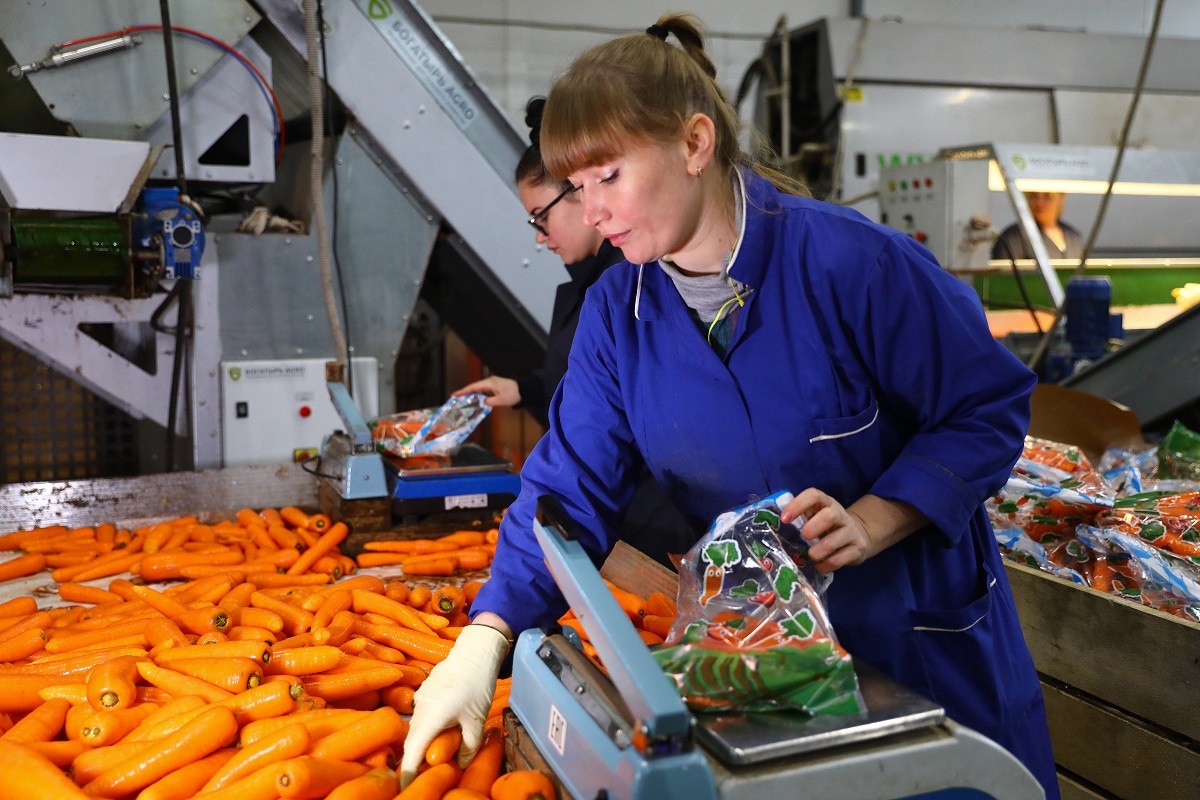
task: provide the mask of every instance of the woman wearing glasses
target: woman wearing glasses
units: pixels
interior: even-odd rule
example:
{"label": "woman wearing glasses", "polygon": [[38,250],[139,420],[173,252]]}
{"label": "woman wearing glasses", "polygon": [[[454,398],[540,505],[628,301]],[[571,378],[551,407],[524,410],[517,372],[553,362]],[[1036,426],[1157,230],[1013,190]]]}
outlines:
{"label": "woman wearing glasses", "polygon": [[[542,366],[520,380],[493,375],[459,389],[455,395],[477,392],[489,395],[488,406],[525,408],[544,426],[548,425],[548,406],[567,369],[568,359],[585,293],[608,267],[624,262],[624,255],[593,227],[583,223],[581,205],[569,182],[555,180],[543,165],[540,144],[540,130],[545,98],[535,97],[527,103],[525,122],[530,128],[531,143],[518,163],[515,178],[521,201],[529,214],[528,223],[536,231],[536,241],[562,258],[570,279],[558,287],[548,333],[546,355]],[[669,564],[668,555],[687,552],[697,535],[679,514],[651,476],[645,472],[620,525],[623,540],[662,563]]]}

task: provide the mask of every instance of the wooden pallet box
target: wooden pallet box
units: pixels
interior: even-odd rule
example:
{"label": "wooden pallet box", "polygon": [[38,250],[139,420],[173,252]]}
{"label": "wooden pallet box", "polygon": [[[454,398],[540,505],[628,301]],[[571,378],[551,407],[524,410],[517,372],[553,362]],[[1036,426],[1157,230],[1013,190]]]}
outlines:
{"label": "wooden pallet box", "polygon": [[1005,564],[1026,639],[1042,681],[1052,739],[1064,800],[1194,800],[1200,796],[1200,625],[1015,563]]}

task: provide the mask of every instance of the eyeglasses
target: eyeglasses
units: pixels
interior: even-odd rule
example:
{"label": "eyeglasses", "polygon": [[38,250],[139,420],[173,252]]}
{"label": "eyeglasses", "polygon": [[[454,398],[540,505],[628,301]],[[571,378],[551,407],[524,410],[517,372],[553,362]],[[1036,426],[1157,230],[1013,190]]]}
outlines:
{"label": "eyeglasses", "polygon": [[549,234],[545,227],[545,223],[549,212],[553,207],[563,199],[576,191],[579,187],[568,185],[557,197],[548,204],[538,213],[528,218],[527,223],[544,236],[549,237]]}

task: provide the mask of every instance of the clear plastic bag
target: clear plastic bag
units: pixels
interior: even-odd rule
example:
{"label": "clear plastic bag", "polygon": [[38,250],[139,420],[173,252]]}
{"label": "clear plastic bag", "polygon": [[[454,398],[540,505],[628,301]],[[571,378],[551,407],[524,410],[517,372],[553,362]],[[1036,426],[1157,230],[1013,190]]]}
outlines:
{"label": "clear plastic bag", "polygon": [[377,421],[372,431],[377,450],[403,458],[448,455],[464,442],[490,412],[485,395],[476,393],[450,398],[440,408],[413,410],[391,415]]}
{"label": "clear plastic bag", "polygon": [[779,513],[793,496],[779,493],[718,516],[708,531],[682,559],[677,603],[678,615],[662,647],[653,654],[693,710],[740,711],[801,710],[811,714],[860,713],[864,707],[850,655],[838,645],[817,586],[824,588],[833,577],[819,575],[806,559],[807,547],[796,526],[780,524]]}

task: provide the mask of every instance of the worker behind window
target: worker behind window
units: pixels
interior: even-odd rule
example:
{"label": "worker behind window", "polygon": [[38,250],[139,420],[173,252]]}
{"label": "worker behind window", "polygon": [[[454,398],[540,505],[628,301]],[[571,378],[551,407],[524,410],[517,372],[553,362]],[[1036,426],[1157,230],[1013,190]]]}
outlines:
{"label": "worker behind window", "polygon": [[403,781],[411,781],[428,741],[443,728],[461,724],[464,759],[478,745],[499,665],[514,632],[553,622],[566,608],[531,530],[538,496],[554,494],[577,524],[581,544],[599,563],[615,544],[618,521],[646,464],[689,521],[709,523],[717,514],[778,490],[797,493],[781,514],[785,523],[806,516],[802,531],[818,570],[836,573],[825,600],[839,640],[851,654],[943,706],[951,718],[997,741],[1030,769],[1052,800],[1059,796],[1040,685],[983,503],[1005,484],[1024,444],[1035,376],[991,337],[978,297],[911,238],[871,222],[856,211],[797,196],[795,184],[769,170],[750,168],[738,145],[738,116],[723,95],[694,17],[668,14],[646,31],[591,48],[577,59],[549,93],[542,130],[542,154],[551,173],[576,185],[583,219],[622,249],[629,263],[607,270],[586,295],[566,375],[550,406],[550,428],[523,466],[521,492],[502,522],[491,576],[474,601],[472,622],[418,691],[402,764]]}
{"label": "worker behind window", "polygon": [[[544,426],[549,424],[548,406],[568,367],[568,359],[585,294],[607,268],[625,261],[623,253],[602,236],[598,229],[583,222],[581,205],[569,182],[553,179],[543,164],[540,146],[540,126],[546,98],[534,97],[527,103],[525,122],[530,128],[531,144],[523,154],[516,169],[515,182],[538,244],[544,245],[564,261],[570,280],[558,286],[547,337],[547,350],[543,365],[519,380],[493,375],[459,389],[455,395],[479,392],[488,395],[488,406],[525,408]],[[665,565],[670,567],[669,555],[685,553],[699,536],[674,507],[649,472],[645,471],[620,525],[621,539]]]}
{"label": "worker behind window", "polygon": [[[1066,194],[1059,192],[1025,192],[1024,196],[1040,232],[1049,259],[1078,259],[1082,257],[1084,241],[1077,230],[1061,220]],[[1035,257],[1023,234],[1019,224],[1014,223],[1002,231],[992,248],[991,257],[995,259],[1031,259]]]}

